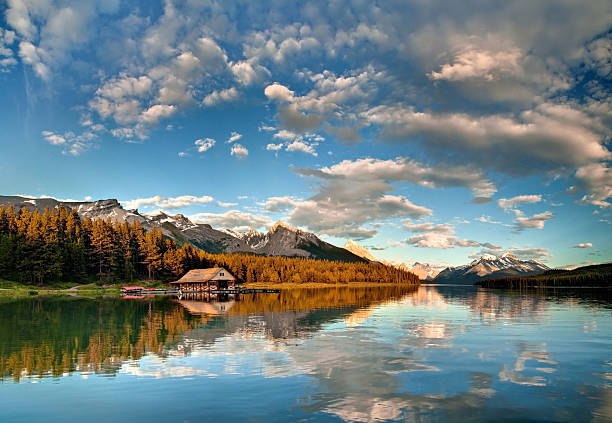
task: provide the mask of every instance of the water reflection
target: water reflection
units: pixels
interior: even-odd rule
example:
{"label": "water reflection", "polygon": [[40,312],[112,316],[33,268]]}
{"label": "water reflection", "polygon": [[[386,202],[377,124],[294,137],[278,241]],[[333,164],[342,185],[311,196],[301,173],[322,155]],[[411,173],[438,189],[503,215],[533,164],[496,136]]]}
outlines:
{"label": "water reflection", "polygon": [[[157,299],[129,301],[114,299],[85,300],[69,298],[37,299],[7,303],[0,306],[0,373],[6,382],[52,376],[67,384],[62,375],[98,373],[113,375],[129,384],[132,379],[151,381],[149,385],[139,385],[143,395],[159,392],[151,385],[159,380],[182,380],[182,386],[172,385],[176,395],[191,395],[186,381],[193,381],[199,390],[209,378],[233,391],[232,396],[218,405],[241,413],[275,413],[291,419],[337,418],[349,421],[387,421],[495,420],[502,414],[506,419],[574,420],[611,419],[611,360],[612,321],[606,292],[518,292],[491,291],[476,288],[424,286],[418,289],[391,286],[383,289],[344,288],[291,290],[272,295],[249,295],[230,301],[201,302],[192,300]],[[195,405],[186,406],[177,417],[185,420],[210,417]],[[276,397],[286,395],[284,402],[270,403]]]}

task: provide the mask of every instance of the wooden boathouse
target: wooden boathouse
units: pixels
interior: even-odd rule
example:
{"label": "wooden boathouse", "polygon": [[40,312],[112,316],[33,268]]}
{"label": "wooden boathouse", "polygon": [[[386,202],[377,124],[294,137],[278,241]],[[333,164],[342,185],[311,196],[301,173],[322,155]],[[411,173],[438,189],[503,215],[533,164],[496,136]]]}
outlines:
{"label": "wooden boathouse", "polygon": [[208,292],[212,291],[235,290],[236,288],[236,279],[229,271],[222,267],[214,267],[216,268],[198,269],[191,270],[178,280],[170,283],[179,289],[184,292]]}

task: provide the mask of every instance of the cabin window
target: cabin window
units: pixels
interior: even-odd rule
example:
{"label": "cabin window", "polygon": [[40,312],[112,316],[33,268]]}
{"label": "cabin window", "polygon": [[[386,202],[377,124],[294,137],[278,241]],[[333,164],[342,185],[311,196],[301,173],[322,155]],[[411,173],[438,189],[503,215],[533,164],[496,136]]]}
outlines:
{"label": "cabin window", "polygon": [[224,273],[222,272],[220,272],[220,276],[224,276]]}

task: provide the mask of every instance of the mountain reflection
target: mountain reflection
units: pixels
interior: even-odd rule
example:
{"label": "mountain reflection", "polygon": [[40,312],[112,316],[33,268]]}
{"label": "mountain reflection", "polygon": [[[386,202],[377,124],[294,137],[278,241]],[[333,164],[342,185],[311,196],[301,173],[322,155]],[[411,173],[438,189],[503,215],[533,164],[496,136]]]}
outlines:
{"label": "mountain reflection", "polygon": [[[610,418],[609,307],[606,291],[573,293],[492,291],[473,287],[423,286],[417,289],[397,286],[374,289],[359,288],[301,289],[283,291],[279,294],[245,295],[232,301],[206,302],[172,298],[155,298],[143,300],[56,298],[39,298],[4,303],[0,308],[0,376],[4,382],[54,377],[65,386],[71,383],[62,377],[78,372],[83,378],[95,373],[116,378],[127,384],[136,379],[181,379],[179,384],[166,380],[155,388],[169,382],[183,395],[212,385],[204,381],[208,377],[221,386],[232,386],[232,396],[218,407],[253,406],[253,401],[266,401],[267,393],[295,389],[282,405],[294,416],[325,414],[348,421],[402,421],[497,420],[501,408],[506,419],[520,421],[528,415],[536,420],[588,420],[592,417],[605,420]],[[516,398],[522,407],[506,408],[507,402]],[[573,398],[573,403],[558,402],[560,398]],[[577,414],[576,410],[593,410],[591,414]],[[573,347],[582,353],[571,353]]]}
{"label": "mountain reflection", "polygon": [[[313,332],[325,322],[354,312],[356,308],[399,298],[416,288],[398,286],[379,289],[367,288],[302,289],[286,291],[278,295],[245,295],[235,302],[208,302],[177,300],[166,298],[132,301],[115,298],[85,299],[69,297],[36,298],[3,303],[0,310],[0,380],[8,378],[18,381],[24,377],[58,377],[75,372],[86,372],[116,374],[126,359],[137,360],[150,353],[163,358],[175,352],[172,348],[180,336],[198,329],[194,334],[200,338],[195,344],[207,344],[226,334],[241,331],[263,330],[272,338],[290,338],[304,336],[308,332]],[[188,354],[192,347],[187,343],[181,354]],[[253,326],[252,314],[262,315]],[[339,312],[338,307],[349,307]]]}

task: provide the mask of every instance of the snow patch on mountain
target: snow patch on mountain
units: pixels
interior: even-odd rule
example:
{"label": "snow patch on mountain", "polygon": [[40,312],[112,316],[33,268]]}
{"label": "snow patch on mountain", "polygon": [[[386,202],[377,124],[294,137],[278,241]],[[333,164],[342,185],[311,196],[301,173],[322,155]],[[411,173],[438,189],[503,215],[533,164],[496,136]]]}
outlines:
{"label": "snow patch on mountain", "polygon": [[499,257],[487,254],[465,265],[454,267],[449,267],[440,272],[436,277],[434,281],[437,283],[448,283],[471,284],[479,280],[489,278],[533,274],[539,273],[549,269],[548,266],[534,260],[523,261],[508,252]]}

